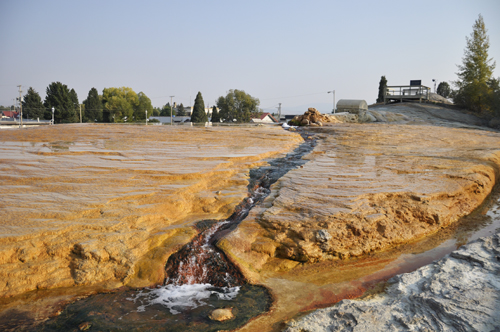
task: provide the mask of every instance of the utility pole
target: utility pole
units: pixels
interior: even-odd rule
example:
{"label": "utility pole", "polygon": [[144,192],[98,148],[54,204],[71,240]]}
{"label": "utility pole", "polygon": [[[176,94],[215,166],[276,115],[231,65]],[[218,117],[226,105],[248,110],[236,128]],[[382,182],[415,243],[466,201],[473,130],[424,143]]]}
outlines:
{"label": "utility pole", "polygon": [[145,121],[147,127],[148,122],[147,113],[147,109],[145,112]]}
{"label": "utility pole", "polygon": [[80,123],[82,123],[82,119],[81,108],[81,104],[79,105],[80,107]]}
{"label": "utility pole", "polygon": [[170,111],[171,115],[171,125],[173,125],[173,111],[172,113],[173,107],[172,98],[176,96],[170,96],[171,100],[170,106],[171,108],[171,113]]}
{"label": "utility pole", "polygon": [[280,123],[281,115],[281,104],[283,103],[279,103],[279,107],[277,107],[278,109],[278,123]]}
{"label": "utility pole", "polygon": [[22,128],[22,92],[21,85],[18,85],[19,91],[19,99],[20,109],[20,113],[19,128]]}

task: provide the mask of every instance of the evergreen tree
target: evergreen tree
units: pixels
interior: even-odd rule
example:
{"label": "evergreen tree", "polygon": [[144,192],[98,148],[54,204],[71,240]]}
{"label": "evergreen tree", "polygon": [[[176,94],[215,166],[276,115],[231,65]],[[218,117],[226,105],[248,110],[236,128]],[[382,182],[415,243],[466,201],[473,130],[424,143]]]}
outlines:
{"label": "evergreen tree", "polygon": [[437,94],[446,98],[450,97],[451,91],[450,85],[446,82],[440,82],[437,89]]}
{"label": "evergreen tree", "polygon": [[45,108],[41,99],[40,95],[31,87],[30,87],[27,92],[23,99],[22,105],[23,111],[23,117],[27,119],[31,118],[32,119],[44,119]]}
{"label": "evergreen tree", "polygon": [[473,31],[469,37],[466,37],[466,46],[462,65],[458,65],[459,72],[457,73],[458,79],[454,83],[458,89],[454,97],[455,104],[476,112],[487,112],[491,110],[490,102],[493,90],[488,83],[491,81],[495,63],[488,55],[489,45],[489,39],[483,18],[480,14],[473,27]]}
{"label": "evergreen tree", "polygon": [[205,107],[201,92],[198,92],[197,96],[196,96],[192,114],[191,117],[191,122],[197,123],[201,123],[208,122],[208,118],[206,113],[205,112]]}
{"label": "evergreen tree", "polygon": [[178,106],[177,106],[175,115],[178,116],[185,116],[186,114],[183,104],[182,103]]}
{"label": "evergreen tree", "polygon": [[387,87],[387,80],[385,76],[381,76],[380,83],[379,81],[379,86],[378,97],[376,101],[377,103],[381,103],[384,102],[384,98]]}
{"label": "evergreen tree", "polygon": [[44,117],[48,120],[52,118],[52,112],[51,110],[53,106],[55,109],[54,117],[55,123],[66,123],[75,122],[76,116],[75,108],[74,97],[71,96],[70,91],[67,86],[59,82],[53,82],[47,87],[46,92],[46,97],[44,102],[45,110]]}
{"label": "evergreen tree", "polygon": [[488,83],[489,87],[492,91],[489,102],[493,116],[500,117],[500,78],[498,79],[492,78]]}
{"label": "evergreen tree", "polygon": [[216,106],[215,105],[212,107],[212,111],[211,122],[214,123],[219,123],[220,121],[220,115],[218,111]]}
{"label": "evergreen tree", "polygon": [[74,106],[75,114],[75,119],[71,122],[80,122],[80,105],[79,103],[77,94],[75,90],[71,88],[70,92],[70,96]]}
{"label": "evergreen tree", "polygon": [[102,102],[97,90],[93,87],[89,92],[87,98],[83,103],[85,107],[84,118],[84,122],[96,122],[94,121],[101,122],[103,119],[103,113]]}

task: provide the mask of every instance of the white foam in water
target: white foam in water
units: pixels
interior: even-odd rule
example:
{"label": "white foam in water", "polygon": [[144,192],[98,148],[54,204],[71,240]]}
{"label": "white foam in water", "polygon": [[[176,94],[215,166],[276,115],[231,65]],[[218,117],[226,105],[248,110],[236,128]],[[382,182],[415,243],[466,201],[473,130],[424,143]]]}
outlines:
{"label": "white foam in water", "polygon": [[137,309],[138,313],[145,311],[146,307],[156,304],[160,304],[168,308],[172,314],[179,314],[181,309],[193,309],[207,304],[206,300],[214,293],[220,300],[230,300],[235,298],[240,290],[240,286],[234,287],[215,288],[209,284],[193,284],[189,285],[167,285],[154,289],[140,291],[132,298],[126,299],[141,304]]}

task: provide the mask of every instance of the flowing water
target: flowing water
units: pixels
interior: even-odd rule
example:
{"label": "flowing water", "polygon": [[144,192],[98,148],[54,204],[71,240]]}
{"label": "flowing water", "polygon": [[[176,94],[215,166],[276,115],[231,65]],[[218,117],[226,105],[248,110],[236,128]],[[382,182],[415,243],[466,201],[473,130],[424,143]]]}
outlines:
{"label": "flowing water", "polygon": [[[139,330],[158,331],[212,331],[233,329],[244,324],[254,317],[269,310],[272,298],[266,288],[248,284],[242,274],[215,245],[218,239],[234,229],[249,213],[252,208],[263,201],[270,194],[270,186],[291,169],[299,167],[306,162],[301,158],[313,149],[315,142],[312,138],[308,138],[296,150],[282,158],[270,161],[268,165],[251,171],[248,197],[241,202],[230,217],[224,220],[204,220],[197,223],[196,227],[199,232],[196,237],[169,258],[165,268],[167,278],[162,286],[137,290],[127,290],[95,295],[68,305],[60,315],[39,328],[43,331],[53,331],[74,329],[128,331]],[[224,322],[212,321],[207,317],[216,308],[231,308],[235,318]]]}

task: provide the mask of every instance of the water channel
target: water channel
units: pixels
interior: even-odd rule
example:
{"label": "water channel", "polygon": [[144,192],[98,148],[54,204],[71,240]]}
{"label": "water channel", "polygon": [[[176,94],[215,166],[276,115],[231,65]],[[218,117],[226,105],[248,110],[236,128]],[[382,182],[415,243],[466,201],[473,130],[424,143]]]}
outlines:
{"label": "water channel", "polygon": [[[68,305],[62,313],[39,328],[40,331],[57,331],[77,328],[91,331],[112,330],[143,331],[213,331],[233,329],[243,325],[252,318],[269,310],[273,301],[267,289],[261,286],[248,284],[242,274],[215,245],[218,240],[236,227],[247,216],[251,209],[261,202],[270,194],[270,186],[290,170],[299,167],[306,162],[302,157],[314,148],[315,140],[304,133],[305,142],[292,152],[283,157],[269,161],[268,165],[251,170],[247,197],[237,206],[233,214],[225,220],[203,220],[196,223],[198,234],[194,239],[169,258],[165,268],[167,277],[163,285],[153,288],[120,291],[95,295]],[[225,322],[208,320],[209,313],[218,308],[231,308],[235,318]]]}

